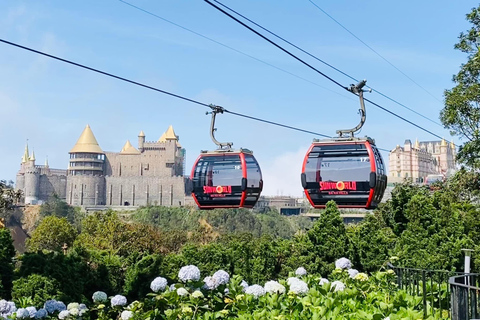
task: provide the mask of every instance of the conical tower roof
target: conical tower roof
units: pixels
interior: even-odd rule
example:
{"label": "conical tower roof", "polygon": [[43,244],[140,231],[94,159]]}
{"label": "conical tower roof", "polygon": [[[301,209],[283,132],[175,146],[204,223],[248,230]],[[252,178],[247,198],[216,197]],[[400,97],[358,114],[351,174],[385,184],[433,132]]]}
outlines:
{"label": "conical tower roof", "polygon": [[139,137],[145,137],[145,134],[142,129],[138,136]]}
{"label": "conical tower roof", "polygon": [[30,157],[31,162],[32,161],[35,161],[35,154],[33,150],[32,153]]}
{"label": "conical tower roof", "polygon": [[125,144],[120,153],[123,154],[138,154],[140,153],[136,148],[132,146],[129,140],[127,140]]}
{"label": "conical tower roof", "polygon": [[97,153],[102,154],[104,153],[102,149],[100,147],[89,125],[87,125],[83,131],[75,145],[70,151],[69,153],[76,153],[80,152],[89,153]]}
{"label": "conical tower roof", "polygon": [[25,149],[24,153],[22,157],[22,163],[27,163],[25,162],[29,161],[29,155],[28,142],[25,147]]}
{"label": "conical tower roof", "polygon": [[447,143],[445,139],[443,138],[441,141],[441,146],[447,146]]}
{"label": "conical tower roof", "polygon": [[172,125],[170,125],[166,132],[162,134],[163,135],[159,138],[158,142],[166,142],[166,140],[178,140],[178,138],[175,133]]}

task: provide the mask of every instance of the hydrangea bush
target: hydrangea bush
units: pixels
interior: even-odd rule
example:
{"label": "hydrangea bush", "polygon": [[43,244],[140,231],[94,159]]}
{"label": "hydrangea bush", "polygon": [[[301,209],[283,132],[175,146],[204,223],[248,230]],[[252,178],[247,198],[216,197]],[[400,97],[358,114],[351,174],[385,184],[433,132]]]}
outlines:
{"label": "hydrangea bush", "polygon": [[423,315],[417,299],[396,288],[395,275],[390,272],[378,272],[370,276],[351,268],[352,264],[347,258],[340,258],[335,264],[339,267],[327,277],[307,273],[304,268],[298,268],[293,276],[287,279],[280,279],[249,285],[240,276],[230,276],[225,270],[219,270],[200,281],[200,270],[195,266],[191,265],[181,268],[178,274],[179,283],[168,283],[167,279],[159,276],[151,280],[150,287],[152,292],[139,301],[128,302],[125,296],[118,294],[110,297],[104,292],[98,291],[93,294],[90,306],[73,302],[66,306],[63,302],[52,300],[46,301],[43,306],[31,306],[17,310],[14,303],[0,299],[0,318],[11,319],[46,319],[79,320],[83,317],[90,320],[177,319],[315,319],[419,319]]}

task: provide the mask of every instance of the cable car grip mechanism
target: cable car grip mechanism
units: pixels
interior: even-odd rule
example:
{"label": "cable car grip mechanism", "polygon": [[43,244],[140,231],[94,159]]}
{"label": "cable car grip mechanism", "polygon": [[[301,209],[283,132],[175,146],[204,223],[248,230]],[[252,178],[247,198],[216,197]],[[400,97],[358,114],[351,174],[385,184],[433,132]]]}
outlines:
{"label": "cable car grip mechanism", "polygon": [[210,131],[210,135],[213,142],[219,147],[218,150],[226,151],[230,151],[233,144],[232,142],[220,142],[215,138],[214,133],[217,129],[215,128],[215,124],[216,114],[218,113],[222,114],[227,110],[222,107],[211,104],[208,106],[213,110],[210,112],[206,112],[206,115],[211,114],[212,116]]}
{"label": "cable car grip mechanism", "polygon": [[366,84],[367,80],[363,80],[356,84],[357,85],[352,84],[347,88],[346,89],[351,92],[359,96],[360,102],[360,107],[359,111],[361,118],[360,123],[355,127],[351,129],[348,129],[338,130],[335,132],[339,135],[339,139],[344,137],[344,135],[348,135],[352,138],[354,137],[354,133],[360,130],[363,126],[366,120],[366,113],[363,95],[364,92],[371,92],[372,90],[371,89],[367,90],[363,90],[363,88]]}

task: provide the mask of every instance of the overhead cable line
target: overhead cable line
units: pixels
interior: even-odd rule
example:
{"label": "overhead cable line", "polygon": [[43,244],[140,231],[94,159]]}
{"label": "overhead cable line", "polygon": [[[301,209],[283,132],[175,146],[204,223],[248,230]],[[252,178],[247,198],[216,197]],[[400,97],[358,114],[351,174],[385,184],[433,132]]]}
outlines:
{"label": "overhead cable line", "polygon": [[[235,21],[245,27],[265,40],[289,55],[303,64],[315,71],[329,80],[338,86],[348,91],[348,87],[343,86],[342,84],[327,75],[303,60],[281,46],[246,24],[240,20],[208,0],[203,0]],[[383,107],[378,104],[371,101],[372,100],[364,99],[369,102],[375,106],[396,117],[416,127],[421,130],[426,132],[440,139],[444,139],[442,137],[423,127]],[[219,2],[214,0],[212,1]]]}
{"label": "overhead cable line", "polygon": [[[361,81],[321,59],[298,46],[286,39],[273,32],[252,20],[235,10],[216,0],[213,1],[239,16],[270,34],[283,41],[309,56],[343,75],[356,82]],[[395,103],[433,123],[442,127],[443,127],[440,123],[414,110],[381,92],[367,85],[373,91],[377,93],[387,99]]]}
{"label": "overhead cable line", "polygon": [[291,72],[276,66],[258,58],[227,45],[193,30],[190,29],[172,21],[162,17],[154,13],[142,8],[123,0],[117,0],[120,2],[133,8],[143,12],[163,21],[203,38],[238,53],[262,63],[273,68],[307,82],[328,91],[349,99],[349,97],[333,90],[332,90],[312,81],[295,74]]}
{"label": "overhead cable line", "polygon": [[443,102],[440,100],[426,89],[409,76],[379,53],[348,29],[326,12],[314,2],[311,0],[307,0],[311,3],[318,9],[326,15],[355,38],[363,44],[378,56],[390,65],[407,78],[424,91],[432,97],[439,102]]}
{"label": "overhead cable line", "polygon": [[[0,43],[1,42],[38,54],[72,65],[107,76],[132,84],[146,88],[152,90],[202,106],[212,108],[213,105],[201,102],[176,94],[163,90],[138,82],[122,77],[97,69],[49,54],[24,46],[2,39],[0,39]],[[228,109],[222,109],[226,112],[238,116],[261,122],[297,131],[307,133],[324,137],[331,138],[331,136],[283,124],[276,122],[263,119],[227,110]]]}

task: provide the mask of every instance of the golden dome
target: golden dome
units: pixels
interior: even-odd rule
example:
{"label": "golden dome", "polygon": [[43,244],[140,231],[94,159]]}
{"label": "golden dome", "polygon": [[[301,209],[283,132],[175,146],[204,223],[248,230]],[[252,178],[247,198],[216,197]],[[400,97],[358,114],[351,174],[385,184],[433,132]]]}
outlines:
{"label": "golden dome", "polygon": [[87,153],[93,153],[102,154],[104,153],[102,149],[100,147],[89,125],[87,125],[73,148],[71,149],[69,153],[80,153],[78,152]]}

